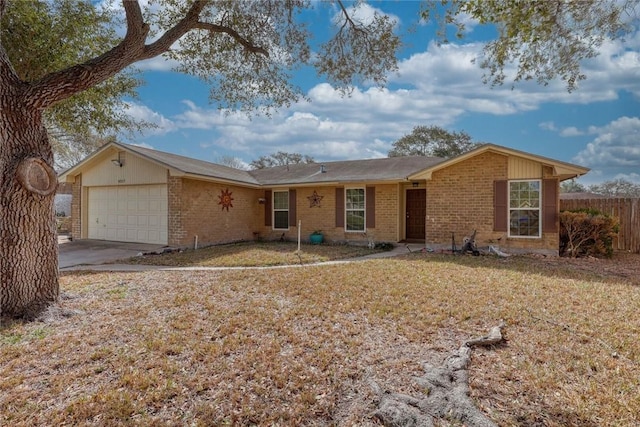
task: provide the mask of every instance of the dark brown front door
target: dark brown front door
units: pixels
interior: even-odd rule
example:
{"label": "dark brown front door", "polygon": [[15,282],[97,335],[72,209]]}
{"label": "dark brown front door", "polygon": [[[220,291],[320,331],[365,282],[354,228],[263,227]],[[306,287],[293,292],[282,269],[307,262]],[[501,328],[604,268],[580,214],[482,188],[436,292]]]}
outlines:
{"label": "dark brown front door", "polygon": [[425,240],[425,227],[426,205],[426,189],[409,189],[406,193],[406,239],[412,239]]}

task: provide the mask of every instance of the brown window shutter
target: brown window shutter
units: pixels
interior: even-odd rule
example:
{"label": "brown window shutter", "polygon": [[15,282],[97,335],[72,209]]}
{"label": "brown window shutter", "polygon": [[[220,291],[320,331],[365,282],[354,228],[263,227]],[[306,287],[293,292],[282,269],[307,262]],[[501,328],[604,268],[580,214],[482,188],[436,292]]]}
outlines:
{"label": "brown window shutter", "polygon": [[558,208],[557,204],[558,192],[558,181],[555,179],[544,179],[542,182],[542,228],[543,232],[558,232]]}
{"label": "brown window shutter", "polygon": [[297,226],[297,222],[296,201],[296,190],[294,189],[290,189],[289,192],[289,226]]}
{"label": "brown window shutter", "polygon": [[265,197],[265,205],[264,203],[265,209],[264,214],[265,222],[265,226],[272,226],[272,222],[271,207],[272,206],[271,199],[272,194],[271,190],[265,190],[264,199]]}
{"label": "brown window shutter", "polygon": [[508,181],[504,180],[494,181],[494,231],[505,232],[507,231],[508,219]]}
{"label": "brown window shutter", "polygon": [[365,212],[366,218],[366,228],[375,228],[375,187],[371,187],[366,187],[366,208]]}
{"label": "brown window shutter", "polygon": [[344,188],[335,188],[335,227],[344,227]]}

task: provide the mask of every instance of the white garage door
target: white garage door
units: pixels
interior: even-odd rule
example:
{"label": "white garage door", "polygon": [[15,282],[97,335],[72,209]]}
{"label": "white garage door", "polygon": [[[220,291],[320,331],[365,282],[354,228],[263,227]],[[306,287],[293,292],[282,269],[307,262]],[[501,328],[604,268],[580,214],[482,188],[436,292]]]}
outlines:
{"label": "white garage door", "polygon": [[90,187],[88,193],[88,238],[113,241],[167,244],[168,237],[167,216],[167,185],[140,185],[138,186],[99,187]]}

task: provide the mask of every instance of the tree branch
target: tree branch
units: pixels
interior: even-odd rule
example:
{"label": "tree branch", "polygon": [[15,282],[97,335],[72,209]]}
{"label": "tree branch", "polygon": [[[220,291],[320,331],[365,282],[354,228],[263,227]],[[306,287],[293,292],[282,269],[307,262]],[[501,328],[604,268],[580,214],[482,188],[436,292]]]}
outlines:
{"label": "tree branch", "polygon": [[184,18],[166,32],[155,42],[149,45],[144,45],[150,29],[144,21],[139,2],[132,0],[121,0],[126,14],[127,30],[126,35],[119,44],[104,54],[85,62],[48,75],[28,86],[24,94],[25,98],[29,100],[33,108],[44,109],[77,93],[90,88],[108,79],[132,64],[139,61],[157,56],[169,50],[172,44],[189,31],[195,28],[200,14],[205,7],[210,4],[210,0],[203,0],[194,2]]}
{"label": "tree branch", "polygon": [[228,35],[241,45],[248,51],[253,53],[262,54],[269,58],[269,54],[267,50],[261,47],[254,45],[246,39],[241,36],[238,32],[228,27],[220,25],[210,23],[202,22],[198,22],[194,25],[194,29],[199,29],[208,31],[214,33],[223,33]]}

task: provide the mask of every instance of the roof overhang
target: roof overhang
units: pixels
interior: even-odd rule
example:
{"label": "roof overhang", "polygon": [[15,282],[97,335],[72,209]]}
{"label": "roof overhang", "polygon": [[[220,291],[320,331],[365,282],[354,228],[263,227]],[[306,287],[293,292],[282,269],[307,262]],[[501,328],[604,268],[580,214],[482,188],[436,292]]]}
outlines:
{"label": "roof overhang", "polygon": [[406,180],[428,180],[432,179],[432,174],[437,171],[476,156],[487,152],[491,152],[507,156],[514,156],[523,158],[540,163],[545,166],[551,167],[553,171],[553,176],[558,178],[561,181],[578,177],[587,173],[591,169],[580,166],[536,155],[513,149],[492,144],[485,144],[475,149],[437,164],[408,176]]}
{"label": "roof overhang", "polygon": [[115,154],[120,151],[126,152],[134,156],[140,157],[153,164],[167,169],[171,176],[197,180],[214,182],[231,185],[237,185],[252,188],[260,188],[260,184],[254,184],[221,177],[212,176],[190,173],[158,160],[116,142],[109,142],[71,168],[58,175],[58,182],[63,183],[74,183],[76,177],[91,168],[96,164]]}

